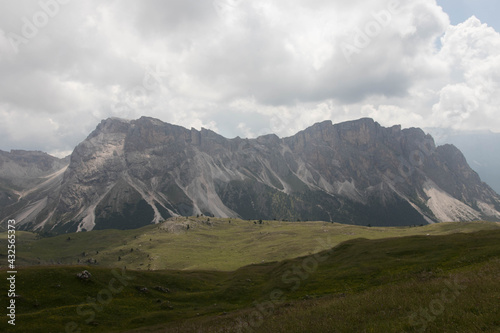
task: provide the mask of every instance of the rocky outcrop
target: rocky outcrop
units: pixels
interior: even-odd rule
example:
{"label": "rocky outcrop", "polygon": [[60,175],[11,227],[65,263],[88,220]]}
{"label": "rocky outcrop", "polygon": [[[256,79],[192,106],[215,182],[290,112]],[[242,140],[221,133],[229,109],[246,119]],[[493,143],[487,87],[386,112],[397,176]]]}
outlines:
{"label": "rocky outcrop", "polygon": [[113,118],[102,121],[90,136],[75,148],[68,167],[60,172],[50,195],[40,193],[35,187],[29,198],[22,198],[10,207],[9,218],[16,217],[22,228],[61,232],[114,228],[135,228],[175,216],[200,215],[254,219],[321,220],[366,225],[409,225],[447,221],[466,221],[480,219],[500,220],[500,197],[478,178],[458,149],[453,146],[436,147],[432,138],[419,129],[384,128],[369,118],[334,125],[329,121],[316,124],[288,138],[267,135],[254,139],[227,139],[209,130],[190,130],[146,117],[137,120],[129,121]]}
{"label": "rocky outcrop", "polygon": [[[0,218],[10,215],[22,208],[24,217],[31,212],[36,212],[39,205],[37,202],[43,202],[47,197],[48,193],[59,188],[62,176],[69,163],[69,158],[61,159],[54,157],[42,152],[34,151],[13,150],[9,152],[0,151]],[[26,200],[27,197],[31,197],[35,193],[38,200]],[[22,201],[21,205],[17,204]]]}

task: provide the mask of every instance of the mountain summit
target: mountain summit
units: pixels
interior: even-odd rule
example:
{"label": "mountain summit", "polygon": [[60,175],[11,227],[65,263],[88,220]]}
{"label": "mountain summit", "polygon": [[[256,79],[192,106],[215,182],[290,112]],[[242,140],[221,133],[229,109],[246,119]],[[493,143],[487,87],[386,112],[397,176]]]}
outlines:
{"label": "mountain summit", "polygon": [[[49,231],[58,233],[110,228],[127,229],[160,222],[172,216],[201,214],[212,216],[251,219],[320,220],[372,226],[400,226],[449,221],[500,220],[500,197],[470,168],[461,152],[452,145],[436,146],[432,137],[417,128],[403,129],[399,126],[384,128],[371,119],[362,119],[333,125],[331,121],[318,123],[290,137],[284,138],[268,135],[253,139],[227,139],[210,130],[187,129],[147,117],[131,121],[113,118],[102,121],[86,140],[77,146],[70,157],[69,165],[62,165],[42,182],[18,192],[18,197],[2,201],[2,224],[9,218],[15,218],[22,229]],[[0,164],[0,174],[6,173]]]}

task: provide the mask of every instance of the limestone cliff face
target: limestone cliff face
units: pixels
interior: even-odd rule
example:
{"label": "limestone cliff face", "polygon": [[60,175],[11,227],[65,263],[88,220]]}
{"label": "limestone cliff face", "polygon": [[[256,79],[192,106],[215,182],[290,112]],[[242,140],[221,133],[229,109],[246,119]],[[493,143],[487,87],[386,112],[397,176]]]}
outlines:
{"label": "limestone cliff face", "polygon": [[103,120],[89,137],[75,148],[67,167],[62,167],[50,195],[34,189],[28,198],[22,198],[12,205],[8,203],[10,218],[14,215],[25,229],[37,229],[58,232],[78,231],[109,228],[133,228],[161,221],[172,216],[200,214],[255,219],[320,220],[367,225],[406,225],[450,221],[465,221],[481,219],[500,220],[500,197],[478,178],[458,149],[452,146],[436,147],[432,138],[419,129],[384,128],[369,118],[334,125],[329,121],[319,123],[286,139],[270,135],[252,139],[227,139],[209,130],[190,130],[145,117],[133,121],[111,119]]}

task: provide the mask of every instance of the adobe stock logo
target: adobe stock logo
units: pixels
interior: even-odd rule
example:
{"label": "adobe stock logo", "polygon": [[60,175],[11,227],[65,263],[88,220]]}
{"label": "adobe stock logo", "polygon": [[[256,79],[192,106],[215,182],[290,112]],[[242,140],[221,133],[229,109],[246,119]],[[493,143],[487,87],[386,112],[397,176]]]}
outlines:
{"label": "adobe stock logo", "polygon": [[340,47],[345,58],[348,63],[351,63],[353,55],[361,53],[361,51],[369,47],[372,43],[391,23],[395,15],[400,13],[400,0],[391,0],[388,4],[387,8],[380,11],[371,13],[372,20],[367,22],[362,29],[358,27],[354,29],[351,42],[341,42]]}
{"label": "adobe stock logo", "polygon": [[216,12],[220,19],[225,19],[229,16],[230,12],[237,8],[244,1],[242,0],[214,0],[212,4]]}
{"label": "adobe stock logo", "polygon": [[169,67],[167,63],[159,63],[154,66],[149,66],[146,70],[141,83],[128,90],[126,90],[118,102],[111,105],[111,108],[114,112],[122,115],[128,111],[146,107],[150,101],[150,95],[156,92],[160,92],[164,89],[167,89],[164,83],[164,79],[168,77],[168,69]]}
{"label": "adobe stock logo", "polygon": [[43,0],[38,2],[40,10],[35,12],[30,18],[23,16],[21,19],[22,23],[21,30],[21,35],[11,32],[7,33],[7,37],[16,54],[19,52],[19,46],[22,44],[28,44],[30,40],[31,40],[38,36],[40,30],[47,26],[51,19],[58,15],[62,5],[68,4],[71,0]]}

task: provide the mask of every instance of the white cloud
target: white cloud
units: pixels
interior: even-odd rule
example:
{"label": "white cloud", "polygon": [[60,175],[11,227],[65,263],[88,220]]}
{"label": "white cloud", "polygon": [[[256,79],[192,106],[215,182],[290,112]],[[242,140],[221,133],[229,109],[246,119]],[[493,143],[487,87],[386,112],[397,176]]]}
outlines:
{"label": "white cloud", "polygon": [[500,121],[498,117],[498,105],[500,105],[500,97],[498,93],[500,86],[500,34],[483,24],[476,17],[472,17],[465,22],[456,26],[450,26],[442,40],[443,48],[438,56],[445,60],[450,68],[449,82],[439,92],[439,102],[433,106],[433,118],[435,122],[434,126],[448,126],[459,129],[493,129],[498,131],[500,127]]}
{"label": "white cloud", "polygon": [[[188,127],[207,127],[229,137],[259,135],[274,132],[281,136],[291,135],[318,121],[329,119],[335,122],[369,116],[388,126],[397,123],[407,126],[449,126],[468,129],[483,128],[500,131],[500,124],[496,117],[500,79],[500,35],[473,18],[457,26],[450,26],[448,17],[433,0],[400,1],[395,12],[387,0],[363,1],[292,0],[285,2],[222,0],[201,2],[193,0],[99,1],[72,2],[60,7],[60,11],[31,39],[15,53],[8,39],[9,33],[22,34],[23,17],[31,18],[40,8],[38,1],[9,2],[0,0],[7,9],[0,14],[0,111],[4,120],[0,126],[4,134],[0,149],[21,148],[63,151],[70,149],[86,136],[102,118],[113,116],[136,118],[145,115]],[[348,60],[341,45],[355,45],[357,49]],[[28,135],[18,133],[19,122]],[[440,50],[436,41],[442,36]]]}

